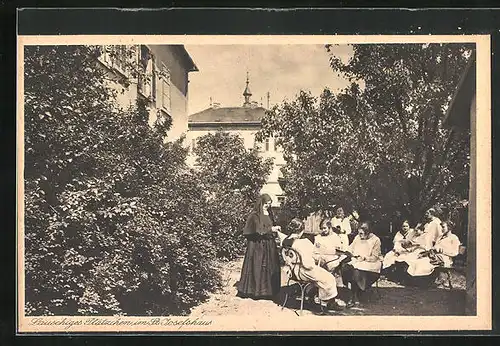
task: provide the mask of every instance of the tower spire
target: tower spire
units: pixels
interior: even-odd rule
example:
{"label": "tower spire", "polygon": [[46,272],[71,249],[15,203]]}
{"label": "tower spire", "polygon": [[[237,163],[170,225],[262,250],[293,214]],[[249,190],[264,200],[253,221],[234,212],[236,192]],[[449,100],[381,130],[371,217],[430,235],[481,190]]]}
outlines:
{"label": "tower spire", "polygon": [[245,96],[245,101],[243,105],[244,106],[250,106],[251,104],[250,98],[252,95],[252,94],[249,87],[249,74],[247,70],[247,72],[246,87],[243,93],[244,98]]}

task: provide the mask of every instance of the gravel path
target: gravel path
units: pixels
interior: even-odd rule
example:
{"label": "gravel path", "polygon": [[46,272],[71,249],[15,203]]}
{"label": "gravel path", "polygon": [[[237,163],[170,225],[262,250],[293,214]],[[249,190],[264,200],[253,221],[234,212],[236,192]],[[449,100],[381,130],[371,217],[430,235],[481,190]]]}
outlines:
{"label": "gravel path", "polygon": [[[346,309],[335,314],[342,315],[408,315],[416,316],[463,315],[465,292],[465,279],[462,274],[454,273],[451,278],[455,288],[451,290],[440,285],[427,289],[401,286],[381,278],[378,287],[371,290],[368,295],[368,300],[358,308]],[[222,289],[212,295],[207,301],[192,309],[191,316],[241,316],[258,314],[263,317],[270,316],[274,318],[296,314],[300,306],[300,300],[289,298],[284,310],[278,304],[282,304],[284,297],[282,293],[277,302],[262,300],[243,299],[236,296],[237,291],[236,284],[239,279],[243,258],[222,265],[222,272],[224,283]],[[305,302],[303,316],[319,313],[319,308],[317,304]],[[282,270],[282,292],[296,290],[297,286],[286,287],[287,279],[284,270]],[[348,293],[341,286],[338,296],[343,297]],[[437,282],[444,281],[440,277]]]}

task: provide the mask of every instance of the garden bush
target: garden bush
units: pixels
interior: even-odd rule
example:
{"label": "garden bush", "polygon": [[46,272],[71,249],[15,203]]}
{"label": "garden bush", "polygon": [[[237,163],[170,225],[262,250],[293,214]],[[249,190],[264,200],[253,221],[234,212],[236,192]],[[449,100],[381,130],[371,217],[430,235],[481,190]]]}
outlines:
{"label": "garden bush", "polygon": [[114,106],[113,93],[107,86],[104,72],[95,62],[100,50],[89,46],[30,46],[25,48],[25,108],[24,128],[25,132],[25,215],[24,222],[26,315],[108,315],[113,314],[154,315],[186,314],[220,284],[220,278],[213,266],[216,250],[212,245],[211,222],[208,213],[210,206],[204,196],[204,188],[185,164],[186,152],[180,142],[164,143],[165,127],[147,125],[143,103],[125,112],[118,112]]}
{"label": "garden bush", "polygon": [[282,168],[284,192],[289,206],[299,212],[300,217],[306,217],[311,212],[322,210],[333,212],[336,206],[341,205],[348,211],[356,209],[362,217],[373,221],[376,232],[388,232],[390,222],[406,217],[414,226],[429,207],[441,205],[451,210],[468,198],[470,151],[470,131],[446,128],[443,123],[449,103],[473,52],[471,44],[352,44],[352,56],[347,61],[337,56],[333,45],[326,47],[333,72],[350,83],[338,93],[326,88],[317,97],[307,91],[301,91],[296,98],[276,105],[262,118],[262,128],[257,135],[258,140],[272,135],[282,147],[286,165]]}
{"label": "garden bush", "polygon": [[211,239],[216,248],[218,259],[231,260],[243,254],[245,247],[245,240],[242,233],[246,220],[272,168],[272,160],[260,157],[257,149],[245,149],[243,139],[238,135],[220,131],[200,137],[195,150],[198,176],[208,196],[210,210],[209,214],[211,226]]}

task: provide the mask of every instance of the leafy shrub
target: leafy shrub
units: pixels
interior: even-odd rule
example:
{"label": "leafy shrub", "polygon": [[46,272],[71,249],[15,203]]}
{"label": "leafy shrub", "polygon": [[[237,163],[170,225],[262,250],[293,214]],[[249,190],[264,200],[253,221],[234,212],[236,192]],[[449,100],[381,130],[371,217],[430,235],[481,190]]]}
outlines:
{"label": "leafy shrub", "polygon": [[98,50],[93,47],[69,46],[32,46],[25,49],[25,253],[26,309],[27,315],[126,314],[185,314],[219,285],[220,279],[214,268],[215,251],[211,243],[209,208],[201,185],[185,165],[186,151],[179,142],[163,144],[165,128],[150,128],[144,118],[144,105],[140,104],[126,112],[116,113],[112,91],[107,88],[104,73],[96,63]]}
{"label": "leafy shrub", "polygon": [[299,211],[302,218],[317,210],[333,211],[336,205],[341,205],[348,210],[357,209],[362,217],[380,223],[374,226],[380,230],[389,230],[389,221],[399,215],[415,224],[429,207],[439,204],[451,207],[468,196],[470,137],[468,131],[451,130],[443,126],[446,110],[473,49],[469,44],[361,44],[352,46],[353,54],[347,62],[337,56],[331,46],[327,46],[331,66],[334,72],[349,81],[349,85],[338,93],[325,89],[318,98],[303,90],[294,100],[284,102],[272,108],[262,120],[262,129],[256,137],[275,136],[282,147],[286,164],[282,169],[285,181],[284,189],[289,205]]}
{"label": "leafy shrub", "polygon": [[210,133],[199,138],[195,151],[197,157],[196,162],[199,168],[197,172],[200,180],[204,186],[209,197],[211,232],[211,238],[217,249],[217,257],[228,260],[233,259],[242,254],[246,245],[242,233],[246,220],[272,168],[272,161],[261,158],[255,149],[248,150],[244,146],[242,138],[238,135],[220,131],[214,133]]}

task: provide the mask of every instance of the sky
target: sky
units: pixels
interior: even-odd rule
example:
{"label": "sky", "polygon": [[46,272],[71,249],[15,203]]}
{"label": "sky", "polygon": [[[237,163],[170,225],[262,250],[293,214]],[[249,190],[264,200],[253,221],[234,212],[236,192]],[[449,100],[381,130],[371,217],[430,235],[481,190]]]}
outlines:
{"label": "sky", "polygon": [[[302,90],[308,90],[318,97],[326,86],[335,92],[346,86],[346,81],[337,76],[329,65],[329,56],[323,45],[250,45],[186,45],[185,47],[200,71],[190,73],[188,110],[190,115],[210,107],[210,98],[222,107],[237,107],[242,105],[244,100],[243,93],[245,86],[247,71],[249,75],[249,85],[252,95],[251,100],[267,105],[267,92],[270,92],[270,106],[281,102],[285,99],[292,100]],[[334,46],[334,54],[346,61],[352,53],[352,48],[346,45]]]}

